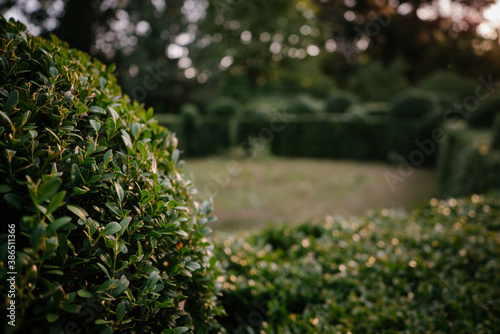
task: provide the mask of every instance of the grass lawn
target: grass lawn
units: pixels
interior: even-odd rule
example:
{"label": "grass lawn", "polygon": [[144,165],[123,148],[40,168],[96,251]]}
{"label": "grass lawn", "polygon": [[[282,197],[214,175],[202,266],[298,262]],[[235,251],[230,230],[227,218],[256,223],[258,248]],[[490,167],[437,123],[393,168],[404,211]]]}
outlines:
{"label": "grass lawn", "polygon": [[[330,215],[355,216],[364,214],[371,209],[409,207],[422,204],[430,198],[438,194],[435,172],[425,169],[417,170],[402,183],[398,183],[394,192],[390,188],[383,174],[387,171],[397,174],[397,166],[380,163],[303,159],[270,158],[258,161],[232,160],[220,158],[187,159],[184,171],[187,177],[192,174],[201,199],[207,199],[209,194],[214,194],[215,213],[219,220],[211,226],[216,230],[236,230],[261,228],[271,221],[276,223],[287,222],[294,224],[308,220],[320,219]],[[228,172],[228,165],[230,170],[236,166],[241,171],[232,177]]]}

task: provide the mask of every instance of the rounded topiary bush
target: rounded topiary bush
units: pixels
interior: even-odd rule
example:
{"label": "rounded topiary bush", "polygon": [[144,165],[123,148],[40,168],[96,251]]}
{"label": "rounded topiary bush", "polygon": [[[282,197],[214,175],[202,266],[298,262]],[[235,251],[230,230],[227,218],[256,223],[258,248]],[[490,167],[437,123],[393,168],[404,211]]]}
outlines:
{"label": "rounded topiary bush", "polygon": [[211,101],[207,104],[206,111],[208,115],[227,116],[234,116],[238,113],[239,107],[239,102],[235,99],[230,97],[226,97],[222,96],[223,97],[218,97]]}
{"label": "rounded topiary bush", "polygon": [[452,97],[456,99],[461,100],[470,95],[474,95],[475,89],[478,83],[472,78],[467,77],[455,72],[449,70],[447,71],[439,71],[432,74],[427,77],[418,84],[419,89],[433,93],[436,93],[445,96]]}
{"label": "rounded topiary bush", "polygon": [[322,109],[321,103],[310,96],[305,94],[301,94],[290,98],[286,101],[285,108],[287,113],[291,114],[295,114],[312,115],[321,113]]}
{"label": "rounded topiary bush", "polygon": [[195,128],[198,123],[200,115],[199,109],[195,104],[187,103],[182,105],[181,106],[179,110],[179,111],[185,131],[190,132],[194,131]]}
{"label": "rounded topiary bush", "polygon": [[357,96],[349,92],[340,92],[330,95],[325,102],[325,111],[328,113],[343,113],[347,111],[352,105],[359,103]]}
{"label": "rounded topiary bush", "polygon": [[416,118],[428,115],[430,113],[436,113],[438,109],[438,105],[434,97],[429,94],[428,93],[416,90],[406,90],[399,94],[390,101],[390,114],[395,117],[410,118]]}
{"label": "rounded topiary bush", "polygon": [[[1,236],[0,265],[1,293],[9,303],[15,302],[16,310],[15,328],[5,323],[4,332],[33,333],[107,333],[116,332],[139,333],[159,333],[206,332],[215,325],[214,317],[222,312],[216,301],[216,262],[210,251],[212,246],[205,238],[211,229],[205,225],[209,222],[210,202],[199,203],[193,200],[194,189],[190,181],[184,180],[181,173],[177,140],[169,130],[158,125],[152,112],[123,96],[112,73],[113,69],[91,59],[89,55],[72,49],[54,37],[49,40],[30,36],[23,25],[0,17],[0,209],[3,224],[2,231],[15,230],[15,262],[7,262],[7,238]],[[7,272],[16,272],[15,299],[5,285]]]}
{"label": "rounded topiary bush", "polygon": [[500,95],[496,95],[485,101],[481,101],[479,106],[476,110],[471,110],[470,115],[467,120],[470,125],[474,127],[484,127],[486,128],[491,127],[497,115],[500,114]]}

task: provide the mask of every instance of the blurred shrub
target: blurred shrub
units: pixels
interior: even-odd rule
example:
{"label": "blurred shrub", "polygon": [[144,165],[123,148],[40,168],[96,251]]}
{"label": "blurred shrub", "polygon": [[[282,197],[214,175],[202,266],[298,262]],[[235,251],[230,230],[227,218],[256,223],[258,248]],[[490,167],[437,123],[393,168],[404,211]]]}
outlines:
{"label": "blurred shrub", "polygon": [[459,102],[468,96],[474,96],[477,84],[476,80],[451,71],[439,71],[432,74],[423,80],[418,84],[418,88],[422,90],[441,95],[446,97],[451,101]]}
{"label": "blurred shrub", "polygon": [[[6,283],[7,271],[16,271],[16,328],[5,325],[5,332],[33,333],[94,332],[104,333],[121,332],[179,333],[187,331],[206,332],[215,325],[214,316],[221,313],[215,302],[217,272],[214,259],[210,254],[211,244],[204,239],[211,229],[205,225],[209,222],[210,203],[196,203],[191,195],[194,191],[191,183],[182,179],[176,139],[170,131],[157,125],[151,109],[147,111],[140,105],[123,96],[112,73],[113,69],[91,59],[89,55],[71,49],[53,36],[50,41],[28,35],[22,24],[0,18],[0,137],[3,157],[0,161],[0,208],[3,223],[12,225],[17,232],[15,269],[0,261],[0,279]],[[2,236],[0,250],[2,259],[7,258],[7,239]],[[0,288],[1,293],[7,301],[6,287],[3,283]]]}
{"label": "blurred shrub", "polygon": [[355,73],[350,76],[347,83],[349,90],[354,92],[364,101],[388,101],[395,95],[400,92],[408,86],[408,83],[405,76],[406,65],[402,59],[398,59],[385,66],[380,61],[370,61],[367,63],[360,66]]}
{"label": "blurred shrub", "polygon": [[364,106],[366,111],[366,115],[369,117],[383,117],[388,115],[389,111],[389,104],[385,102],[372,102],[370,103],[365,103]]}
{"label": "blurred shrub", "polygon": [[200,114],[198,106],[194,104],[190,103],[187,103],[180,106],[179,113],[182,118],[184,123],[193,124],[196,122],[199,117]]}
{"label": "blurred shrub", "polygon": [[399,94],[390,101],[390,114],[395,117],[412,118],[416,118],[423,117],[430,113],[435,114],[439,109],[435,97],[428,93],[416,90],[406,90]]}
{"label": "blurred shrub", "polygon": [[491,150],[491,134],[489,130],[483,130],[467,129],[462,125],[451,125],[446,128],[446,139],[439,147],[437,169],[442,196],[459,196],[468,195],[472,193],[482,193],[496,189],[500,189],[500,175],[498,172],[500,169],[500,152],[496,150]]}
{"label": "blurred shrub", "polygon": [[190,155],[194,148],[189,145],[193,142],[193,138],[196,136],[200,126],[200,114],[198,106],[190,103],[182,104],[179,111],[180,118],[182,123],[182,129],[183,147],[186,153]]}
{"label": "blurred shrub", "polygon": [[[244,151],[250,154],[249,138],[264,139],[270,143],[272,153],[279,156],[302,157],[322,157],[343,159],[378,160],[387,160],[391,152],[407,156],[415,149],[414,141],[418,139],[429,138],[431,131],[435,128],[434,123],[426,123],[427,118],[416,121],[412,119],[383,117],[381,110],[385,106],[368,104],[369,111],[362,105],[354,105],[345,113],[334,119],[324,114],[300,115],[286,115],[282,113],[273,114],[269,118],[266,114],[248,115],[229,120],[225,117],[215,116],[202,116],[199,120],[195,134],[189,138],[182,129],[179,135],[180,142],[191,149],[185,151],[191,156],[204,156],[212,154],[225,153],[231,146],[238,145]],[[160,123],[169,127],[177,129],[181,123],[180,117],[159,115]],[[434,160],[430,158],[425,161],[431,165]],[[370,111],[374,113],[379,116],[370,115]]]}
{"label": "blurred shrub", "polygon": [[331,77],[327,76],[320,72],[318,72],[316,67],[312,63],[308,63],[302,59],[298,59],[290,60],[292,65],[293,71],[287,70],[281,70],[277,78],[262,86],[260,89],[261,93],[276,92],[283,94],[293,95],[300,94],[305,94],[310,95],[316,98],[325,98],[334,88],[334,83]]}
{"label": "blurred shrub", "polygon": [[331,95],[326,99],[325,104],[325,111],[328,113],[342,113],[346,112],[348,108],[355,104],[359,102],[357,96],[350,92],[338,92]]}
{"label": "blurred shrub", "polygon": [[323,108],[321,101],[315,99],[308,95],[300,94],[287,99],[285,108],[288,114],[295,114],[299,115],[302,114],[307,115],[311,115],[318,114],[322,112]]}
{"label": "blurred shrub", "polygon": [[494,122],[495,118],[500,112],[500,96],[498,95],[484,101],[482,101],[477,109],[472,111],[470,115],[467,120],[470,125],[474,127],[483,127],[488,128],[492,126]]}
{"label": "blurred shrub", "polygon": [[236,99],[229,97],[223,96],[221,97],[216,97],[211,101],[207,103],[206,110],[207,115],[222,116],[229,117],[234,116],[239,112],[240,105]]}
{"label": "blurred shrub", "polygon": [[216,253],[226,271],[222,285],[223,291],[222,301],[229,316],[220,319],[229,333],[414,333],[424,332],[455,333],[464,332],[477,333],[500,327],[500,305],[497,301],[500,296],[499,253],[497,234],[500,226],[500,200],[493,198],[477,197],[445,201],[431,200],[432,205],[410,211],[384,209],[363,217],[348,219],[329,217],[326,222],[314,223],[308,222],[298,226],[271,227],[263,231],[233,235],[220,235],[214,240]]}
{"label": "blurred shrub", "polygon": [[249,121],[255,121],[257,122],[269,120],[272,116],[272,115],[283,111],[285,103],[284,99],[280,97],[270,97],[255,97],[248,102],[244,107],[242,115],[242,119]]}
{"label": "blurred shrub", "polygon": [[493,149],[500,150],[500,114],[496,116],[496,117],[492,132],[491,148]]}

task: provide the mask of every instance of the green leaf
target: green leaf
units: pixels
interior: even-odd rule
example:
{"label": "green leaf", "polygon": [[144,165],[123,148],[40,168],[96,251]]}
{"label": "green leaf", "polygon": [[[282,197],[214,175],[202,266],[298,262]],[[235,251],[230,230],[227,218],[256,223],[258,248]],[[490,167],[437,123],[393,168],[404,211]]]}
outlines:
{"label": "green leaf", "polygon": [[71,222],[71,218],[66,216],[67,217],[61,217],[50,223],[46,230],[46,233],[49,235],[53,233],[62,227]]}
{"label": "green leaf", "polygon": [[109,209],[116,215],[119,216],[121,216],[121,212],[119,208],[114,204],[109,202],[105,203],[105,204],[108,208]]}
{"label": "green leaf", "polygon": [[82,195],[88,192],[84,189],[79,187],[73,187],[72,190],[73,190],[73,194],[76,195]]}
{"label": "green leaf", "polygon": [[120,322],[124,315],[126,310],[126,306],[125,303],[122,302],[117,305],[116,311],[117,321]]}
{"label": "green leaf", "polygon": [[111,277],[108,271],[104,266],[104,265],[98,262],[97,265],[105,274],[108,278],[112,278]]}
{"label": "green leaf", "polygon": [[23,203],[23,198],[15,194],[11,193],[8,193],[4,195],[4,200],[14,208],[18,209],[22,209]]}
{"label": "green leaf", "polygon": [[103,89],[106,87],[107,82],[106,78],[102,77],[101,76],[99,80],[100,88]]}
{"label": "green leaf", "polygon": [[47,275],[48,274],[60,276],[64,274],[64,272],[60,270],[50,270],[43,273]]}
{"label": "green leaf", "polygon": [[167,209],[171,209],[179,205],[175,200],[172,200],[168,202]]}
{"label": "green leaf", "polygon": [[74,164],[72,164],[71,171],[71,181],[73,186],[76,187],[80,186],[83,182],[81,175],[80,169],[79,169],[78,165]]}
{"label": "green leaf", "polygon": [[95,152],[96,150],[96,143],[92,142],[87,149],[86,154],[87,155],[89,155]]}
{"label": "green leaf", "polygon": [[2,111],[0,111],[0,117],[1,115],[3,119],[4,118],[11,126],[12,128],[13,124],[9,117]]}
{"label": "green leaf", "polygon": [[187,264],[186,262],[186,267],[192,270],[193,271],[195,271],[201,268],[201,265],[195,262],[188,262]]}
{"label": "green leaf", "polygon": [[100,180],[101,179],[101,175],[94,175],[90,177],[87,182],[89,184],[94,183]]}
{"label": "green leaf", "polygon": [[189,271],[185,269],[182,269],[179,271],[180,273],[181,274],[188,277],[192,277],[191,271],[190,273]]}
{"label": "green leaf", "polygon": [[109,279],[103,283],[98,289],[97,291],[100,292],[106,291],[110,289],[117,281],[117,279]]}
{"label": "green leaf", "polygon": [[140,131],[140,125],[136,122],[135,122],[131,124],[131,132],[134,138],[138,138],[137,137]]}
{"label": "green leaf", "polygon": [[132,142],[129,134],[124,130],[121,131],[122,135],[121,136],[123,140],[125,145],[130,148],[132,148]]}
{"label": "green leaf", "polygon": [[111,163],[111,161],[113,157],[113,150],[111,149],[107,151],[104,155],[104,164],[107,165],[110,161]]}
{"label": "green leaf", "polygon": [[[6,111],[9,112],[18,104],[19,100],[19,94],[17,90],[14,90],[9,96],[6,103]],[[9,120],[9,122],[12,126],[12,124]]]}
{"label": "green leaf", "polygon": [[89,298],[93,297],[93,294],[87,290],[83,289],[81,289],[77,291],[78,296],[82,297],[83,298]]}
{"label": "green leaf", "polygon": [[[112,328],[111,328],[107,326],[101,330],[99,334],[113,334]],[[112,323],[110,320],[108,323]]]}
{"label": "green leaf", "polygon": [[102,108],[98,106],[94,105],[95,106],[91,106],[88,108],[89,112],[93,113],[104,114],[105,116],[106,112],[103,108]]}
{"label": "green leaf", "polygon": [[112,322],[112,321],[101,319],[97,319],[95,322],[96,325],[111,324]]}
{"label": "green leaf", "polygon": [[41,203],[48,199],[53,197],[61,186],[62,182],[58,177],[53,177],[44,183],[42,185],[38,191],[37,195],[37,199],[38,203]]}
{"label": "green leaf", "polygon": [[66,91],[65,94],[65,102],[69,104],[74,98],[73,93],[72,95],[71,91]]}
{"label": "green leaf", "polygon": [[8,185],[6,184],[1,184],[0,187],[0,193],[4,193],[9,192],[13,189]]}
{"label": "green leaf", "polygon": [[173,329],[168,329],[161,332],[163,334],[180,334],[185,332],[189,330],[189,328],[185,327],[177,327]]}
{"label": "green leaf", "polygon": [[68,210],[69,210],[73,213],[78,217],[84,221],[86,220],[86,216],[88,216],[88,213],[82,208],[76,205],[67,205]]}
{"label": "green leaf", "polygon": [[186,231],[182,230],[177,230],[179,231],[174,231],[174,233],[180,236],[187,237],[188,237],[188,233]]}
{"label": "green leaf", "polygon": [[124,218],[120,223],[121,229],[121,234],[119,235],[122,235],[128,226],[130,222],[133,219],[130,217],[126,217],[128,218]]}
{"label": "green leaf", "polygon": [[50,73],[51,77],[55,77],[58,76],[58,72],[57,68],[53,67],[50,67],[49,70],[49,75]]}
{"label": "green leaf", "polygon": [[92,118],[89,122],[93,129],[97,132],[99,131],[102,125],[101,123],[93,119]]}
{"label": "green leaf", "polygon": [[46,320],[50,323],[55,322],[59,317],[59,315],[50,313],[46,315]]}
{"label": "green leaf", "polygon": [[205,236],[212,233],[214,231],[209,227],[203,227],[200,231],[200,233],[204,235]]}
{"label": "green leaf", "polygon": [[148,156],[147,148],[146,147],[141,141],[137,142],[138,148],[139,146],[139,151],[141,155],[142,161],[146,161]]}
{"label": "green leaf", "polygon": [[106,225],[104,232],[105,235],[110,235],[119,232],[121,229],[122,228],[121,225],[115,222],[111,222]]}
{"label": "green leaf", "polygon": [[137,252],[137,256],[140,257],[141,257],[141,256],[143,253],[143,251],[141,243],[138,240],[137,243],[138,247]]}
{"label": "green leaf", "polygon": [[116,284],[116,288],[111,292],[112,296],[116,297],[123,293],[126,290],[130,283],[126,276],[122,275],[120,279],[121,280],[118,280]]}
{"label": "green leaf", "polygon": [[146,283],[146,284],[149,289],[151,288],[158,282],[159,276],[158,272],[156,270],[151,272]]}
{"label": "green leaf", "polygon": [[77,314],[81,308],[81,305],[67,305],[64,307],[64,311],[69,313],[72,314]]}
{"label": "green leaf", "polygon": [[45,227],[42,223],[38,223],[33,229],[30,234],[30,247],[36,250],[42,241],[42,239],[46,231]]}
{"label": "green leaf", "polygon": [[104,174],[101,180],[101,181],[105,182],[103,181],[108,181],[113,179],[117,176],[113,173],[106,173],[108,174]]}
{"label": "green leaf", "polygon": [[119,183],[117,182],[114,183],[114,184],[118,198],[119,203],[122,203],[124,198],[124,193],[123,189]]}

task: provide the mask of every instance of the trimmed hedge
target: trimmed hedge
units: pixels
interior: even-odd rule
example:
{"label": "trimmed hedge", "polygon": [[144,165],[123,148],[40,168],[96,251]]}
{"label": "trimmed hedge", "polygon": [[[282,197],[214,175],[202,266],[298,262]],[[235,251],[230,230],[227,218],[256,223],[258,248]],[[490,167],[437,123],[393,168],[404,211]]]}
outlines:
{"label": "trimmed hedge", "polygon": [[436,113],[439,109],[439,105],[437,102],[436,98],[429,93],[416,90],[405,90],[392,99],[390,103],[390,112],[393,117],[412,118],[424,117],[431,113]]}
{"label": "trimmed hedge", "polygon": [[340,217],[317,223],[309,222],[299,226],[272,227],[260,232],[218,235],[214,240],[216,253],[226,272],[220,279],[223,290],[222,301],[229,316],[219,319],[229,333],[413,333],[496,333],[500,327],[500,273],[498,240],[500,228],[500,199],[475,195],[467,199],[431,200],[429,205],[412,211],[384,210],[374,212],[365,217],[346,219]]}
{"label": "trimmed hedge", "polygon": [[459,125],[449,126],[445,128],[445,141],[439,146],[437,166],[438,177],[442,196],[461,196],[473,193],[483,193],[492,190],[500,190],[500,151],[491,148],[492,133],[488,130],[467,129],[463,123]]}
{"label": "trimmed hedge", "polygon": [[352,105],[359,103],[359,99],[353,94],[349,92],[337,92],[339,93],[333,94],[326,98],[325,105],[325,111],[328,113],[343,113],[347,111]]}
{"label": "trimmed hedge", "polygon": [[490,128],[493,124],[495,120],[496,116],[500,114],[500,96],[495,96],[481,103],[478,108],[471,113],[467,120],[471,126],[476,127]]}
{"label": "trimmed hedge", "polygon": [[230,97],[226,97],[222,96],[223,97],[217,97],[208,103],[206,109],[206,113],[209,115],[229,117],[234,116],[239,112],[240,106],[237,100]]}
{"label": "trimmed hedge", "polygon": [[[9,305],[15,302],[16,312],[15,327],[9,326],[7,317],[2,327],[5,333],[121,332],[140,333],[158,333],[207,332],[216,325],[214,317],[222,311],[216,303],[218,269],[210,252],[212,245],[206,241],[211,204],[194,202],[192,195],[195,191],[190,181],[183,179],[176,138],[172,132],[158,125],[152,109],[144,110],[142,106],[122,94],[112,73],[114,67],[108,67],[53,37],[49,40],[30,36],[23,25],[0,17],[0,196],[0,210],[5,231],[15,229],[15,263],[4,261],[13,249],[4,234],[1,238],[0,292]],[[15,299],[5,284],[10,271],[16,271]]]}
{"label": "trimmed hedge", "polygon": [[477,85],[477,81],[473,79],[462,75],[451,70],[439,71],[434,73],[427,77],[418,84],[418,88],[434,94],[438,94],[456,102],[462,100],[468,96],[474,95]]}
{"label": "trimmed hedge", "polygon": [[[430,134],[437,124],[434,119],[426,118],[417,121],[402,119],[394,119],[381,115],[366,115],[365,109],[360,106],[355,106],[361,108],[360,115],[355,115],[351,112],[333,117],[329,115],[290,115],[279,113],[269,115],[261,114],[262,117],[250,117],[228,118],[201,116],[194,133],[188,135],[184,131],[185,127],[181,127],[179,117],[159,115],[159,119],[162,124],[172,129],[181,128],[182,132],[177,132],[178,136],[184,144],[184,150],[188,156],[201,156],[220,153],[228,150],[231,145],[239,145],[247,149],[250,137],[260,138],[269,142],[272,153],[279,156],[321,157],[326,158],[368,160],[389,160],[389,156],[394,153],[408,156],[413,150],[419,148],[413,143],[417,139],[430,138]],[[434,157],[430,157],[425,163],[432,163]],[[377,104],[377,112],[381,106]]]}
{"label": "trimmed hedge", "polygon": [[285,107],[286,113],[296,115],[309,115],[320,114],[323,110],[322,102],[308,95],[301,94],[290,98],[286,101]]}

